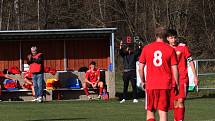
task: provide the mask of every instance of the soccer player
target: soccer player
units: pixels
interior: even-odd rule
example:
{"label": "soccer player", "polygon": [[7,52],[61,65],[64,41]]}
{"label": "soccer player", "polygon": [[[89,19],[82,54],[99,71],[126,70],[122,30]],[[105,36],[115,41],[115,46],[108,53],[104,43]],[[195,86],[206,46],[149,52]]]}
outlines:
{"label": "soccer player", "polygon": [[[145,46],[142,51],[141,56],[140,54],[139,64],[140,70],[139,68],[140,75],[141,81],[142,79],[142,84],[146,91],[146,100],[145,105],[147,112],[146,117],[147,121],[155,121],[155,111],[158,110],[160,121],[167,121],[168,117],[168,111],[170,103],[170,92],[172,85],[172,76],[176,80],[176,84],[178,84],[178,72],[176,55],[174,49],[164,42],[166,38],[166,29],[162,27],[158,27],[160,28],[156,28],[155,33],[156,40],[150,44]],[[144,72],[144,68],[146,65],[146,74]],[[145,74],[146,76],[147,74],[146,79],[145,81]]]}
{"label": "soccer player", "polygon": [[100,99],[102,94],[103,88],[103,83],[104,82],[100,81],[100,73],[99,69],[96,69],[96,64],[93,60],[90,64],[90,68],[89,69],[86,73],[86,78],[84,83],[83,84],[84,91],[86,95],[87,95],[89,99],[93,99],[92,98],[89,93],[88,91],[88,87],[99,88],[99,94],[97,98],[98,99]]}
{"label": "soccer player", "polygon": [[179,75],[179,93],[178,95],[174,97],[175,102],[174,109],[174,117],[175,121],[183,121],[184,119],[185,107],[184,102],[186,98],[189,83],[188,78],[187,63],[189,63],[191,67],[194,77],[194,82],[197,87],[198,83],[198,80],[194,64],[191,54],[189,50],[188,46],[186,46],[186,44],[180,42],[180,40],[177,41],[177,31],[173,30],[174,29],[169,29],[167,32],[167,39],[169,43],[169,45],[173,47],[175,49],[177,57],[178,63]]}

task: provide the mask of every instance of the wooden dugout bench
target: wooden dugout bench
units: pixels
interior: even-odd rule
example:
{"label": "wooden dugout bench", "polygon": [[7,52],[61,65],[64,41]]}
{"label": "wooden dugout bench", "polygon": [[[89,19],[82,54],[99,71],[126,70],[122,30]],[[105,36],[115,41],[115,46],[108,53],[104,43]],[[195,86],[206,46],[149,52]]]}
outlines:
{"label": "wooden dugout bench", "polygon": [[[60,100],[88,100],[87,96],[85,94],[83,88],[77,88],[79,89],[73,88],[59,88],[51,90],[45,89],[44,90],[44,99],[45,101]],[[2,97],[1,97],[3,101],[30,101],[33,99],[31,90],[21,89],[17,90],[2,90]],[[62,80],[66,78],[74,77],[78,78],[82,84],[85,78],[85,73],[83,72],[59,72],[55,75],[52,75],[48,73],[45,73],[44,77],[45,79],[46,80],[51,78],[60,80],[62,84],[62,85],[66,83],[67,82],[61,81]],[[105,70],[104,77],[106,84],[110,99],[115,97],[115,80],[114,73],[106,71]],[[89,91],[91,95],[93,98],[97,97],[98,92],[97,89],[89,89]],[[23,76],[22,74],[20,75],[13,75],[14,77],[18,79],[21,85],[23,84]]]}

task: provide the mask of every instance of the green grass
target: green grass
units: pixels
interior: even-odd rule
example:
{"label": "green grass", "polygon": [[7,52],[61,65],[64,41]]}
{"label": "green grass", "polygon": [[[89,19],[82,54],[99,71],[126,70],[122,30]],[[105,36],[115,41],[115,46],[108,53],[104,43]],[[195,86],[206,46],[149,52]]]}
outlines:
{"label": "green grass", "polygon": [[[101,101],[55,101],[42,103],[24,102],[0,102],[0,121],[145,121],[146,112],[144,108],[144,102],[142,97],[139,103],[135,104],[130,100],[124,104],[119,104],[118,100],[114,99],[107,102]],[[215,121],[215,114],[214,116],[215,108],[215,98],[210,98],[215,96],[215,91],[200,91],[199,93],[193,92],[189,93],[189,97],[186,101],[186,112],[185,121]],[[116,93],[122,93],[123,86],[122,75],[121,73],[116,73]],[[200,83],[206,85],[210,85],[214,81],[215,77],[200,77]],[[169,113],[169,121],[173,120],[172,110]],[[129,91],[133,90],[132,89],[130,84]],[[202,79],[203,80],[208,80],[203,83]]]}
{"label": "green grass", "polygon": [[[123,104],[119,104],[119,102],[115,100],[112,100],[107,102],[101,101],[57,101],[41,103],[23,102],[0,102],[0,121],[144,121],[146,113],[144,109],[144,103],[142,99],[139,104],[134,104],[130,101]],[[193,98],[186,101],[186,106],[187,108],[185,121],[215,121],[215,114],[214,116],[215,108],[215,98],[203,98],[197,99]],[[172,112],[173,111],[169,112],[169,117],[170,121],[172,121]]]}
{"label": "green grass", "polygon": [[206,76],[199,76],[199,87],[202,88],[200,87],[205,88],[215,88],[215,75],[210,75]]}

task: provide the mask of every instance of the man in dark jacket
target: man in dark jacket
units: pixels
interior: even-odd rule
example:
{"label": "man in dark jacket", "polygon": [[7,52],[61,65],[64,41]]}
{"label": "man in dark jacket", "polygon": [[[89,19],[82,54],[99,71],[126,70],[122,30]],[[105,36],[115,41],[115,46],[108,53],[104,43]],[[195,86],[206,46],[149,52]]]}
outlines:
{"label": "man in dark jacket", "polygon": [[44,73],[44,57],[42,53],[38,53],[37,51],[37,47],[33,46],[35,47],[31,47],[31,54],[28,55],[28,63],[30,66],[29,71],[30,69],[30,71],[33,75],[33,82],[35,93],[35,99],[31,101],[33,101],[42,102],[43,100],[43,89]]}
{"label": "man in dark jacket", "polygon": [[136,48],[134,51],[134,45],[132,44],[130,44],[125,47],[123,47],[123,43],[121,40],[120,45],[120,49],[119,53],[121,56],[123,60],[124,69],[123,72],[123,80],[124,84],[123,93],[123,98],[120,102],[120,103],[124,103],[126,100],[128,95],[128,91],[129,81],[131,81],[131,83],[133,91],[133,103],[138,103],[137,96],[137,88],[136,81],[137,83],[136,76],[136,63],[141,52],[141,47],[139,43],[137,50]]}

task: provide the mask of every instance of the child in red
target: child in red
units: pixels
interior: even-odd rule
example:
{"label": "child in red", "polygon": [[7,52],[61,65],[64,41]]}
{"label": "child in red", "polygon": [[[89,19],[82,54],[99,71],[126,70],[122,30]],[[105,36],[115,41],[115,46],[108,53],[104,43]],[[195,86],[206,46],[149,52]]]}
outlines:
{"label": "child in red", "polygon": [[84,91],[86,95],[87,95],[89,99],[93,99],[92,98],[89,93],[88,91],[88,87],[92,87],[94,88],[98,87],[99,89],[99,96],[96,98],[100,99],[102,94],[103,86],[103,82],[100,81],[100,73],[99,69],[97,69],[95,68],[96,64],[93,60],[90,64],[90,68],[86,73],[86,78],[84,83],[83,84]]}
{"label": "child in red", "polygon": [[195,69],[194,63],[189,50],[188,46],[187,46],[178,39],[178,42],[177,39],[177,31],[173,30],[174,29],[169,29],[167,32],[167,39],[169,43],[169,45],[173,47],[175,49],[177,57],[178,62],[179,76],[179,91],[178,95],[175,95],[174,98],[174,119],[176,121],[184,121],[185,106],[184,103],[185,99],[186,99],[188,87],[189,83],[188,78],[187,63],[189,63],[191,67],[194,77],[195,86],[196,85],[198,85],[198,80],[197,75]]}
{"label": "child in red", "polygon": [[29,70],[28,72],[25,72],[24,75],[24,82],[23,86],[25,89],[32,90],[32,94],[34,97],[35,94],[33,85],[32,76],[33,76],[31,72],[30,74]]}

